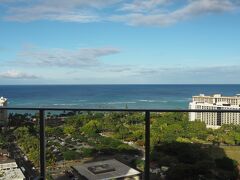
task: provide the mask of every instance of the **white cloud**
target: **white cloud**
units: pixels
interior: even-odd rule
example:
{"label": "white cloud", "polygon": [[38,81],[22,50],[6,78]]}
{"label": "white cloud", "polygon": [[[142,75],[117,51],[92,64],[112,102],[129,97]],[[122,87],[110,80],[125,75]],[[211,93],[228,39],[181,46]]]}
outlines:
{"label": "white cloud", "polygon": [[40,20],[62,21],[67,22],[75,22],[86,23],[100,21],[116,21],[131,25],[139,25],[162,26],[169,25],[198,16],[214,13],[232,12],[240,6],[239,0],[184,0],[180,1],[174,0],[131,0],[127,1],[121,0],[51,0],[34,1],[28,0],[10,0],[9,4],[6,0],[0,0],[0,2],[8,4],[8,6],[4,6],[6,9],[3,18],[8,21],[15,21],[24,22]]}
{"label": "white cloud", "polygon": [[11,79],[35,79],[39,78],[37,76],[22,72],[14,70],[10,70],[5,72],[0,72],[0,78]]}
{"label": "white cloud", "polygon": [[117,2],[119,0],[106,0],[102,1],[98,0],[45,0],[41,1],[26,1],[20,4],[18,2],[14,7],[13,5],[7,10],[7,14],[4,18],[4,20],[25,22],[37,20],[52,20],[61,21],[80,22],[84,23],[88,22],[99,21],[100,17],[95,13],[97,10],[108,6],[112,4]]}
{"label": "white cloud", "polygon": [[183,73],[188,74],[186,73],[201,74],[206,74],[204,75],[215,74],[224,75],[229,74],[233,74],[239,71],[240,71],[240,65],[236,65],[216,66],[206,66],[192,67],[180,66],[180,65],[177,67],[143,67],[139,68],[135,71],[136,73],[137,74],[142,75],[147,74],[154,75],[162,73],[167,73],[172,74],[172,73],[176,74],[179,73]]}
{"label": "white cloud", "polygon": [[148,66],[128,66],[117,69],[117,67],[112,71],[106,67],[104,72],[103,69],[97,69],[93,72],[92,70],[81,72],[77,71],[67,77],[69,81],[73,80],[72,83],[101,83],[105,84],[110,83],[118,84],[120,83],[124,84],[125,83],[136,84],[140,83],[147,84],[145,83],[151,84],[160,83],[167,84],[171,83],[176,84],[189,84],[187,83],[195,84],[208,83],[212,84],[231,83],[239,83],[240,75],[238,72],[240,71],[240,65],[236,64],[237,65],[221,66],[213,66],[191,67],[182,66],[176,67],[162,67],[158,66],[154,67]]}
{"label": "white cloud", "polygon": [[[151,66],[142,67],[136,66],[122,73],[120,72],[113,72],[113,75],[106,76],[106,80],[107,78],[111,79],[111,83],[132,83],[130,84],[139,83],[146,83],[153,84],[157,83],[170,84],[189,84],[187,83],[195,84],[208,83],[212,84],[229,83],[235,83],[235,84],[239,83],[240,75],[238,72],[240,71],[240,65],[236,65],[222,66],[213,66],[191,67],[180,66],[178,67],[149,67]],[[104,82],[105,78],[99,83]],[[96,76],[97,79],[100,76]]]}
{"label": "white cloud", "polygon": [[127,14],[112,16],[110,19],[114,21],[119,21],[124,22],[130,25],[148,25],[163,26],[173,24],[183,20],[206,14],[215,13],[227,12],[232,11],[236,8],[234,3],[230,0],[192,0],[184,6],[180,8],[178,8],[172,11],[163,12],[159,11],[156,9],[151,12],[147,13],[135,12],[136,11],[131,12],[131,11]]}
{"label": "white cloud", "polygon": [[74,68],[85,67],[89,67],[96,66],[102,64],[100,60],[101,57],[110,55],[115,54],[120,52],[120,50],[116,48],[109,47],[106,47],[102,48],[83,48],[75,50],[57,49],[50,49],[46,50],[42,49],[30,48],[24,49],[20,54],[19,52],[18,59],[13,63],[29,65],[45,66],[50,67],[48,66],[59,67],[70,67]]}
{"label": "white cloud", "polygon": [[32,12],[28,13],[24,12],[24,13],[19,12],[16,14],[5,17],[5,20],[11,21],[26,22],[38,20],[50,20],[54,21],[73,22],[77,22],[86,23],[99,21],[100,19],[99,17],[94,15],[81,12],[75,12],[57,13],[34,13]]}
{"label": "white cloud", "polygon": [[169,0],[134,0],[133,2],[129,3],[127,3],[123,4],[123,5],[120,9],[120,10],[125,11],[140,12],[144,12],[149,11],[155,9],[160,6],[168,4],[171,1]]}

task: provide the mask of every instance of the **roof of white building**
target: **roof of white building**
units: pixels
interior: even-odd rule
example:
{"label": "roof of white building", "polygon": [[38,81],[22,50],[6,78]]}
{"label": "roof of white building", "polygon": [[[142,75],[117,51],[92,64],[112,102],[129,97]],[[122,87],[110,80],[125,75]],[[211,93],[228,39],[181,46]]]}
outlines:
{"label": "roof of white building", "polygon": [[25,177],[21,170],[18,167],[15,161],[10,161],[12,162],[2,163],[0,165],[0,173],[4,176],[0,177],[0,180],[21,180],[25,179]]}
{"label": "roof of white building", "polygon": [[81,175],[90,180],[104,180],[120,178],[134,176],[140,175],[142,173],[138,171],[114,159],[109,160],[101,161],[96,162],[88,163],[81,165],[72,167]]}
{"label": "roof of white building", "polygon": [[7,100],[7,98],[1,97],[0,98],[0,104],[5,103]]}
{"label": "roof of white building", "polygon": [[4,170],[2,172],[0,169],[0,173],[1,171],[3,175],[3,177],[0,177],[0,180],[21,180],[25,179],[25,177],[22,172],[19,168],[18,168],[14,169]]}
{"label": "roof of white building", "polygon": [[201,95],[192,96],[194,97],[198,97],[213,98],[240,98],[240,94],[236,94],[235,96],[224,96],[221,94],[215,94],[211,95],[199,94]]}

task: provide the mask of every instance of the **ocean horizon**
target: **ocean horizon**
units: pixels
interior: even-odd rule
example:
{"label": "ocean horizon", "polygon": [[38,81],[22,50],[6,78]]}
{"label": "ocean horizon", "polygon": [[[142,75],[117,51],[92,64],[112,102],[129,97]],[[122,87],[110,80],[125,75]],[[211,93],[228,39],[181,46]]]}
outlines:
{"label": "ocean horizon", "polygon": [[164,108],[168,109],[173,108],[181,109],[188,108],[188,105],[193,95],[205,94],[210,95],[218,93],[231,96],[240,93],[240,84],[216,84],[212,85],[208,84],[146,84],[111,84],[99,85],[94,84],[90,85],[0,85],[0,95],[8,99],[8,107],[41,107],[78,108],[76,107],[83,108]]}

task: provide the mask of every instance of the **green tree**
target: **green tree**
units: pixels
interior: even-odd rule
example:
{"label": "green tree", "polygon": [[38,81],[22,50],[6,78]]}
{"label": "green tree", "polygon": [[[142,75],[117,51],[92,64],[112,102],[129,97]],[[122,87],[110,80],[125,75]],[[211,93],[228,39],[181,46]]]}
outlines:
{"label": "green tree", "polygon": [[206,126],[204,122],[196,121],[192,122],[189,122],[187,126],[185,128],[185,132],[184,136],[190,138],[194,137],[197,138],[202,139],[206,139],[207,135],[207,130]]}
{"label": "green tree", "polygon": [[72,134],[76,133],[77,130],[76,129],[73,125],[65,125],[64,128],[63,132],[65,133],[63,134],[70,135],[74,135]]}
{"label": "green tree", "polygon": [[95,135],[100,132],[101,132],[101,124],[96,120],[92,120],[88,122],[88,123],[81,127],[81,131],[86,135],[91,135],[89,136]]}
{"label": "green tree", "polygon": [[65,160],[74,160],[79,158],[80,156],[80,154],[78,152],[70,150],[66,150],[68,151],[63,152],[63,156]]}
{"label": "green tree", "polygon": [[0,148],[4,148],[6,146],[7,142],[6,138],[1,134],[0,135]]}

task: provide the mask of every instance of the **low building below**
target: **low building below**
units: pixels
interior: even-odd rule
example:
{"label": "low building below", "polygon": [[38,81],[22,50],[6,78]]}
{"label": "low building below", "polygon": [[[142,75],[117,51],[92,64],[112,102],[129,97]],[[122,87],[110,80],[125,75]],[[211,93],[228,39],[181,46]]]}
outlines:
{"label": "low building below", "polygon": [[74,171],[77,175],[79,179],[96,180],[108,180],[112,179],[125,180],[139,180],[142,173],[138,171],[114,159],[110,160],[100,161],[82,164],[82,165],[72,167]]}
{"label": "low building below", "polygon": [[18,168],[18,166],[14,160],[1,160],[0,158],[0,180],[25,180],[25,177],[20,168]]}

